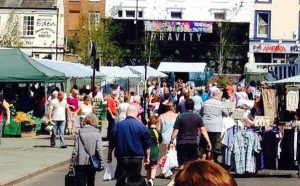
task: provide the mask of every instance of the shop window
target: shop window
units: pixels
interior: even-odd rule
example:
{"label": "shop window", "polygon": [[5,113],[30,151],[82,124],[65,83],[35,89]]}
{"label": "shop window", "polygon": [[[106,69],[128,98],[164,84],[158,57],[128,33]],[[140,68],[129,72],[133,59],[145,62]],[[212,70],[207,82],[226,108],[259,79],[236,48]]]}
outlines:
{"label": "shop window", "polygon": [[143,16],[143,11],[138,11],[138,17],[142,18]]}
{"label": "shop window", "polygon": [[271,11],[255,11],[255,36],[258,38],[270,38],[271,26]]}
{"label": "shop window", "polygon": [[172,10],[171,14],[171,18],[174,19],[182,19],[182,12],[176,12],[178,11],[174,12],[176,11],[173,12]]}
{"label": "shop window", "polygon": [[34,16],[24,16],[23,21],[23,35],[26,36],[33,36],[34,32]]}
{"label": "shop window", "polygon": [[225,20],[225,13],[224,12],[220,12],[218,13],[214,13],[214,18],[217,20]]}
{"label": "shop window", "polygon": [[272,0],[255,0],[255,3],[272,3]]}
{"label": "shop window", "polygon": [[89,23],[88,21],[89,25],[89,30],[90,28],[91,30],[92,26],[97,29],[98,26],[100,22],[100,13],[98,12],[90,12],[88,15],[88,19]]}
{"label": "shop window", "polygon": [[272,61],[272,57],[270,53],[254,53],[255,58],[255,62],[258,63],[271,63]]}
{"label": "shop window", "polygon": [[126,17],[129,17],[134,18],[135,16],[135,11],[127,10],[126,13]]}
{"label": "shop window", "polygon": [[123,11],[122,10],[118,10],[118,17],[123,17]]}

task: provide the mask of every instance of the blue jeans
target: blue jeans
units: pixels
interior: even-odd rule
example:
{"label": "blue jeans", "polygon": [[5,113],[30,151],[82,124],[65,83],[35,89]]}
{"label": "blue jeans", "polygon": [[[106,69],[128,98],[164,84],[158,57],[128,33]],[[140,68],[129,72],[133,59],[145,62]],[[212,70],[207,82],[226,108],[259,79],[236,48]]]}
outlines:
{"label": "blue jeans", "polygon": [[54,146],[56,143],[56,136],[58,133],[59,131],[60,139],[60,146],[65,146],[64,134],[65,126],[65,121],[55,121],[54,120],[55,124],[52,129],[52,132],[50,140],[51,145]]}

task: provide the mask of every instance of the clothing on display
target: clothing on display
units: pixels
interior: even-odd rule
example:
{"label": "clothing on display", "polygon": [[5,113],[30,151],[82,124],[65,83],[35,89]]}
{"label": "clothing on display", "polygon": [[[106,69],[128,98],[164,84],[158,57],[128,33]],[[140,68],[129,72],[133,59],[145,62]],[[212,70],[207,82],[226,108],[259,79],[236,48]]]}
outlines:
{"label": "clothing on display", "polygon": [[278,103],[277,91],[275,89],[267,88],[268,89],[263,89],[262,91],[263,103],[265,116],[268,116],[270,118],[270,122],[272,122],[273,124],[275,117],[276,119],[278,106],[277,102]]}
{"label": "clothing on display", "polygon": [[290,170],[298,169],[298,162],[300,158],[300,132],[298,128],[299,127],[296,127],[292,129],[285,129],[283,133],[283,138],[281,142],[281,150],[279,162],[279,169]]}
{"label": "clothing on display", "polygon": [[291,111],[296,111],[298,109],[299,99],[299,91],[297,90],[298,91],[294,90],[290,90],[286,95],[286,110]]}

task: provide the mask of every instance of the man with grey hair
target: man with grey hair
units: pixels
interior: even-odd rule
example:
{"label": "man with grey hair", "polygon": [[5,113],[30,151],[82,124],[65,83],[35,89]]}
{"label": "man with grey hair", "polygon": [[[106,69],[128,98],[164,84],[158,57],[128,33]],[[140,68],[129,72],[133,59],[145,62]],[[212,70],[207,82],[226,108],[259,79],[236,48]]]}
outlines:
{"label": "man with grey hair", "polygon": [[129,105],[127,111],[127,115],[126,119],[117,123],[112,130],[110,135],[108,156],[107,161],[110,162],[112,161],[112,152],[115,148],[115,156],[117,160],[117,165],[115,177],[118,181],[125,179],[128,175],[137,174],[141,174],[142,165],[142,161],[145,157],[144,163],[149,165],[149,155],[150,150],[149,149],[150,145],[149,134],[147,128],[140,122],[136,118],[138,111],[135,105]]}
{"label": "man with grey hair", "polygon": [[221,135],[223,122],[222,121],[222,116],[226,117],[229,115],[227,109],[224,104],[220,101],[222,96],[222,92],[221,91],[216,89],[212,94],[212,98],[204,102],[204,103],[201,109],[201,115],[203,116],[203,120],[204,126],[206,129],[208,133],[211,143],[212,147],[212,151],[210,152],[206,151],[207,147],[206,140],[205,140],[201,138],[201,140],[199,146],[201,154],[201,159],[216,160],[217,156],[221,153]]}

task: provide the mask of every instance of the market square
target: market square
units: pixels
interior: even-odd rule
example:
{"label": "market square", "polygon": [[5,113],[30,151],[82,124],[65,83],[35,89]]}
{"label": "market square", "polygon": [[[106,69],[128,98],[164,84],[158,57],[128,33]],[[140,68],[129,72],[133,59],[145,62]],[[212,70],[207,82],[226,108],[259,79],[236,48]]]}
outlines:
{"label": "market square", "polygon": [[299,107],[300,73],[300,51],[299,2],[278,0],[208,0],[204,1],[190,0],[131,0],[102,1],[98,0],[1,0],[0,5],[0,113],[0,185],[78,185],[152,186],[157,185],[179,186],[210,185],[300,185],[300,111]]}

